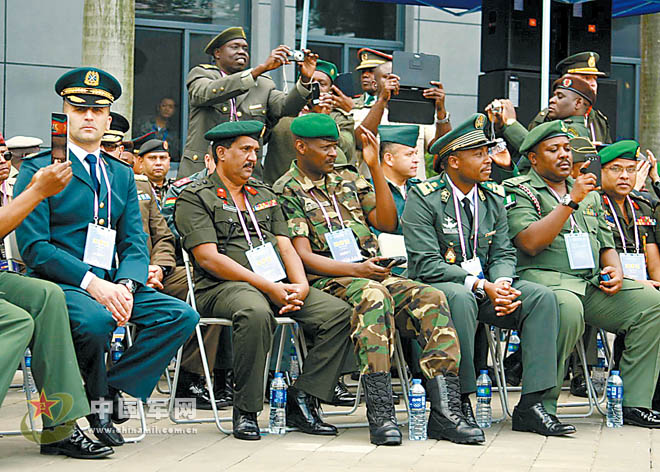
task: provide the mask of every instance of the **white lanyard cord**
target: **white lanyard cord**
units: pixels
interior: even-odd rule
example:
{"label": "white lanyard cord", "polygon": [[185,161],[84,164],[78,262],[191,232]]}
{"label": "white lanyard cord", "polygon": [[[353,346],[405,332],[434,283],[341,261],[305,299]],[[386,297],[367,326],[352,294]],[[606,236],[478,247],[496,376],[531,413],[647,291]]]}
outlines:
{"label": "white lanyard cord", "polygon": [[[327,212],[316,196],[313,191],[309,192],[316,201],[323,214],[328,226],[328,230],[332,233],[332,224],[329,216]],[[342,229],[345,229],[345,225],[337,202],[335,194],[333,192],[332,197],[333,204],[337,213]]]}
{"label": "white lanyard cord", "polygon": [[[631,211],[634,228],[635,240],[635,249],[637,254],[639,254],[639,233],[636,218],[636,214],[634,209],[633,204],[629,196],[627,196],[626,199],[629,204]],[[626,241],[619,219],[608,196],[607,201],[610,208],[622,241],[624,252],[625,254],[627,251],[627,245]]]}
{"label": "white lanyard cord", "polygon": [[[236,99],[231,97],[230,102],[230,121],[238,121],[237,112]],[[224,71],[220,71],[222,77],[226,77],[227,75]]]}
{"label": "white lanyard cord", "polygon": [[[459,235],[459,241],[460,241],[463,259],[465,261],[467,260],[466,245],[462,225],[462,219],[457,197],[453,183],[451,183],[455,211],[457,219]],[[474,246],[473,257],[477,257],[478,226],[478,207],[476,185],[475,186],[473,201],[474,209],[473,225],[474,233]]]}
{"label": "white lanyard cord", "polygon": [[[99,159],[99,166],[103,175],[106,185],[108,197],[108,210],[107,225],[110,230],[111,227],[111,219],[112,215],[111,210],[111,203],[112,199],[111,188],[105,167]],[[95,190],[94,192],[94,223],[98,225],[99,203],[99,196]]]}
{"label": "white lanyard cord", "polygon": [[[253,225],[257,233],[259,239],[263,245],[265,242],[257,220],[253,212],[250,204],[245,194],[243,194],[244,199],[247,210]],[[253,246],[249,232],[241,211],[239,207],[234,202],[238,215],[240,223],[242,227],[245,237],[250,249],[253,249]]]}

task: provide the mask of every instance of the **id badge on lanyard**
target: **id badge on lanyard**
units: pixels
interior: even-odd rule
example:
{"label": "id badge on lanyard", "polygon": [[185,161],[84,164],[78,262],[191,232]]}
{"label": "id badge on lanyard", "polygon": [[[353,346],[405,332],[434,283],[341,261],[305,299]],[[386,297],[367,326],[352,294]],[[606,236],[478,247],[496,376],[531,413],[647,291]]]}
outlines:
{"label": "id badge on lanyard", "polygon": [[647,280],[647,274],[645,257],[644,252],[640,253],[639,234],[637,223],[636,213],[632,202],[629,196],[626,197],[630,207],[632,219],[634,227],[635,241],[635,253],[627,253],[627,242],[618,217],[609,198],[605,195],[605,199],[609,207],[611,212],[621,239],[624,252],[619,254],[623,270],[624,277],[631,278],[637,280]]}
{"label": "id badge on lanyard", "polygon": [[327,224],[329,232],[324,235],[332,255],[333,259],[342,262],[359,262],[364,259],[361,253],[354,234],[350,228],[345,226],[335,195],[332,195],[333,204],[339,218],[342,229],[332,231],[332,224],[329,215],[314,193],[310,193],[316,201],[323,214]]}
{"label": "id badge on lanyard", "polygon": [[272,282],[277,282],[286,278],[286,273],[278,256],[271,242],[265,242],[256,217],[253,212],[247,197],[243,194],[247,210],[262,245],[254,248],[250,236],[241,211],[236,204],[237,213],[246,239],[250,248],[245,253],[251,268],[253,272]]}
{"label": "id badge on lanyard", "polygon": [[98,225],[99,196],[95,192],[94,197],[94,223],[90,223],[88,227],[85,246],[84,250],[83,261],[88,264],[109,271],[112,267],[113,258],[115,251],[116,231],[111,228],[111,202],[112,198],[111,189],[105,166],[100,164],[103,176],[106,183],[108,199],[108,208],[107,227]]}
{"label": "id badge on lanyard", "polygon": [[[572,270],[592,269],[595,268],[595,264],[589,236],[589,234],[581,231],[572,214],[570,216],[571,232],[564,235],[565,244],[569,261],[569,265]],[[561,204],[561,197],[553,188],[547,187],[559,203]]]}

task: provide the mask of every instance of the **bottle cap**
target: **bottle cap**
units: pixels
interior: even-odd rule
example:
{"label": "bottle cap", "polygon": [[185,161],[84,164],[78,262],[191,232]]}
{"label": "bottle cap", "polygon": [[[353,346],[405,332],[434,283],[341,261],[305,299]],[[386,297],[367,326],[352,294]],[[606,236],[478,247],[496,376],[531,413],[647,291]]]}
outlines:
{"label": "bottle cap", "polygon": [[413,385],[421,384],[421,379],[413,379],[412,384],[413,382]]}
{"label": "bottle cap", "polygon": [[611,373],[611,375],[618,375],[616,376],[620,375],[620,371],[618,370],[612,370]]}
{"label": "bottle cap", "polygon": [[486,369],[481,369],[480,372],[480,374],[484,374],[488,375],[488,370]]}
{"label": "bottle cap", "polygon": [[281,378],[283,377],[283,373],[281,372],[276,372],[275,374],[275,378]]}

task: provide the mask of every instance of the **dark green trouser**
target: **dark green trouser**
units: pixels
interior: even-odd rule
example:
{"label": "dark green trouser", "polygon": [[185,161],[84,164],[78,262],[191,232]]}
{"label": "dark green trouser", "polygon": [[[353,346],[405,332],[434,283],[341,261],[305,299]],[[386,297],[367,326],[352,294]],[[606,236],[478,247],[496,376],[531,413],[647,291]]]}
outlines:
{"label": "dark green trouser", "polygon": [[[223,282],[196,295],[198,308],[203,317],[232,319],[235,393],[234,405],[244,411],[257,412],[263,409],[263,380],[266,358],[271,346],[276,324],[275,317],[276,309],[265,295],[250,284],[243,282]],[[302,309],[284,315],[298,321],[306,336],[314,337],[315,341],[304,360],[303,371],[294,385],[300,390],[328,402],[332,400],[334,389],[346,356],[350,349],[350,325],[351,309],[346,303],[311,287]]]}
{"label": "dark green trouser", "polygon": [[521,292],[522,307],[508,316],[497,317],[490,301],[477,305],[474,295],[461,284],[447,282],[430,284],[445,293],[448,299],[454,325],[459,337],[461,356],[459,373],[462,393],[471,393],[476,391],[476,378],[474,366],[474,341],[477,324],[477,320],[497,327],[519,330],[523,352],[523,393],[531,393],[552,388],[556,383],[556,367],[557,359],[556,344],[559,317],[557,303],[552,291],[538,284],[517,280],[512,285]]}
{"label": "dark green trouser", "polygon": [[8,272],[0,272],[0,343],[2,347],[0,354],[0,405],[4,397],[29,341],[32,354],[32,370],[37,388],[44,391],[46,397],[57,401],[52,410],[53,419],[43,416],[44,426],[53,426],[85,416],[90,412],[78,367],[64,295],[61,289],[53,283]]}

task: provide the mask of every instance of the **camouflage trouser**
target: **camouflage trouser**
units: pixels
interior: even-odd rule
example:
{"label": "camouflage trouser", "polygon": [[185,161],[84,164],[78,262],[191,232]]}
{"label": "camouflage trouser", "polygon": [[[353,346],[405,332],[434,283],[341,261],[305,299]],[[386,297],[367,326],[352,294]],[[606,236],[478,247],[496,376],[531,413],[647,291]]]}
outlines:
{"label": "camouflage trouser", "polygon": [[351,323],[351,338],[354,343],[362,373],[390,372],[390,361],[394,348],[394,328],[398,329],[401,336],[417,339],[423,349],[419,365],[427,379],[449,372],[457,375],[460,356],[459,342],[451,320],[449,306],[445,295],[439,290],[425,284],[396,276],[391,276],[381,282],[362,278],[345,277],[333,278],[322,278],[316,281],[312,285],[349,303],[353,308]]}

